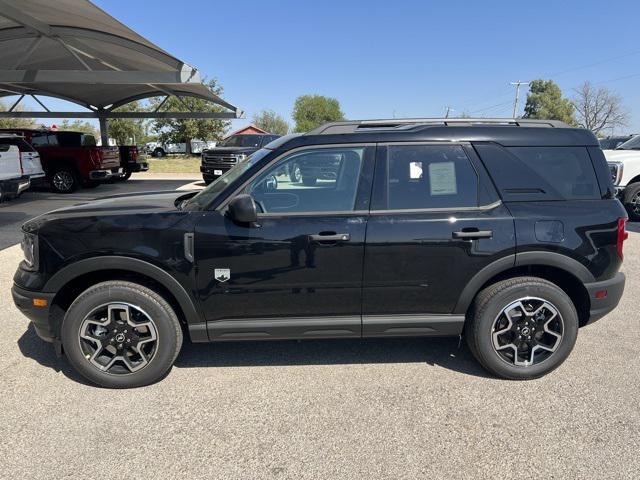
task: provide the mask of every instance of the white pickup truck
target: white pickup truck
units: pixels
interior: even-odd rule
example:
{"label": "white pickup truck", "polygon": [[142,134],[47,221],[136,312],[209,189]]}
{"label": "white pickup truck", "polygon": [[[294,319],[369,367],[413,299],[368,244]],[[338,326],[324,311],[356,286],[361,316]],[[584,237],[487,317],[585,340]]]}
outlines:
{"label": "white pickup truck", "polygon": [[624,205],[628,213],[630,221],[640,221],[640,135],[637,135],[626,142],[620,145],[614,150],[602,150],[605,156],[611,172],[612,180],[621,201]]}
{"label": "white pickup truck", "polygon": [[[150,142],[145,145],[145,151],[155,157],[161,158],[169,154],[182,154],[186,153],[186,143],[168,143]],[[201,154],[203,150],[216,147],[216,142],[214,141],[191,140],[191,153],[197,155]]]}
{"label": "white pickup truck", "polygon": [[17,146],[13,145],[6,145],[0,144],[0,201],[17,197],[25,190],[29,188],[30,184],[29,176],[23,174],[20,156],[20,152]]}

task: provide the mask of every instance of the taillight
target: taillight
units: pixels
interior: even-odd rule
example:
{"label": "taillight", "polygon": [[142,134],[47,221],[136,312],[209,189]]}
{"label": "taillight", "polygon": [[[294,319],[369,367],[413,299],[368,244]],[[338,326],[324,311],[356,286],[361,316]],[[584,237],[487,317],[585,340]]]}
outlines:
{"label": "taillight", "polygon": [[617,249],[617,253],[620,259],[623,259],[623,246],[624,242],[628,237],[628,233],[626,230],[626,226],[627,218],[619,218],[617,222],[617,241],[616,245]]}

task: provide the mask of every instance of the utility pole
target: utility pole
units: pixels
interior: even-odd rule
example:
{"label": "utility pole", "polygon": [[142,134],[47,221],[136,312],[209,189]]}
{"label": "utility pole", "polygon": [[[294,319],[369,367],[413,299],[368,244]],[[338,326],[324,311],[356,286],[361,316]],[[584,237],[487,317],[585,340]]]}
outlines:
{"label": "utility pole", "polygon": [[516,118],[516,115],[518,106],[519,98],[520,86],[523,85],[529,85],[530,83],[531,82],[526,82],[519,81],[515,82],[511,82],[510,84],[516,86],[516,90],[515,97],[513,112],[513,118]]}
{"label": "utility pole", "polygon": [[444,107],[446,108],[445,118],[449,118],[449,115],[451,111],[456,111],[449,106]]}

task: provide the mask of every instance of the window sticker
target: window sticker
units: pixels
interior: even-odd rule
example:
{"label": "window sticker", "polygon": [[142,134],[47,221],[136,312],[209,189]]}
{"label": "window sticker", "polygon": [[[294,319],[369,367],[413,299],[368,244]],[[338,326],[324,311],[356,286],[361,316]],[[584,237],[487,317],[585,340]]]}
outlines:
{"label": "window sticker", "polygon": [[422,162],[410,162],[410,179],[421,179],[423,174],[423,167]]}
{"label": "window sticker", "polygon": [[435,162],[429,164],[430,193],[432,196],[443,195],[453,195],[457,194],[455,167],[454,162]]}

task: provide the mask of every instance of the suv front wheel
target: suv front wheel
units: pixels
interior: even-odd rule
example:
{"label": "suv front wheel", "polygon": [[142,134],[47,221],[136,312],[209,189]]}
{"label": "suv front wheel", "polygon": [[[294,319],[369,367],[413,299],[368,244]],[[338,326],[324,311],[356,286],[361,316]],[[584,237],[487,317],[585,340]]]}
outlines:
{"label": "suv front wheel", "polygon": [[488,371],[502,378],[517,380],[524,380],[538,378],[555,369],[568,357],[576,341],[578,328],[578,317],[574,304],[564,291],[551,282],[535,277],[518,277],[499,282],[486,288],[478,294],[465,333],[468,345],[476,358]]}
{"label": "suv front wheel", "polygon": [[122,281],[109,281],[94,285],[81,294],[72,304],[65,315],[61,333],[64,350],[69,361],[80,374],[93,383],[107,388],[127,388],[143,386],[156,382],[165,376],[173,365],[182,344],[182,330],[176,314],[164,298],[154,291],[139,284]]}

